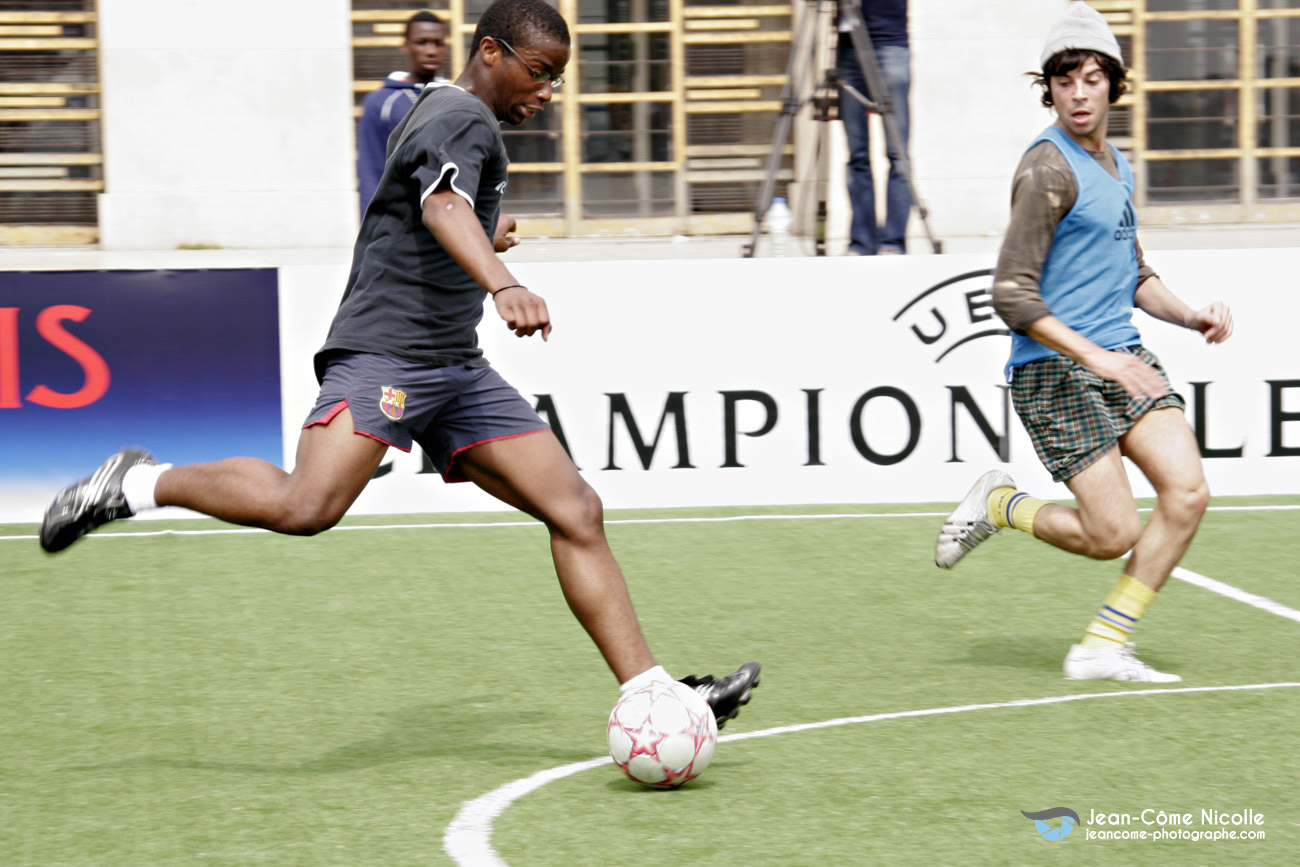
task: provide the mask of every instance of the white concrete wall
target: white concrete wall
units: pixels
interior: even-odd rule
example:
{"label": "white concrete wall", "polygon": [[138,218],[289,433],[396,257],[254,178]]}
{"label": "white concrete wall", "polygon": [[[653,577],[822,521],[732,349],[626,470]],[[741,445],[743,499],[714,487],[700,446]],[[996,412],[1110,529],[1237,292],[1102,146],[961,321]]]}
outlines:
{"label": "white concrete wall", "polygon": [[100,197],[101,245],[110,249],[168,248],[187,243],[249,248],[350,246],[355,236],[357,217],[351,101],[350,3],[339,0],[169,0],[163,12],[158,0],[99,0],[106,193]]}
{"label": "white concrete wall", "polygon": [[948,240],[948,252],[962,252],[960,237],[1002,235],[1009,215],[1010,183],[1015,167],[1031,139],[1053,120],[1024,72],[1036,70],[1047,32],[1070,4],[1065,0],[982,0],[976,4],[955,0],[911,0],[912,61],[912,107],[911,152],[919,193],[929,207],[931,223],[938,237]]}
{"label": "white concrete wall", "polygon": [[[351,110],[350,3],[340,0],[170,0],[163,15],[156,0],[100,0],[100,23],[106,192],[100,198],[101,245],[109,249],[170,248],[184,243],[254,248],[351,246],[356,232],[354,149]],[[911,154],[918,191],[929,210],[931,227],[948,252],[982,249],[1005,229],[1012,171],[1030,138],[1051,120],[1023,73],[1034,68],[1047,30],[1068,5],[1067,0],[911,0],[912,88]],[[842,129],[834,123],[825,174],[831,195],[831,253],[841,253],[847,230]],[[910,251],[929,252],[922,229],[914,215]],[[876,160],[882,194],[887,166],[882,146]]]}

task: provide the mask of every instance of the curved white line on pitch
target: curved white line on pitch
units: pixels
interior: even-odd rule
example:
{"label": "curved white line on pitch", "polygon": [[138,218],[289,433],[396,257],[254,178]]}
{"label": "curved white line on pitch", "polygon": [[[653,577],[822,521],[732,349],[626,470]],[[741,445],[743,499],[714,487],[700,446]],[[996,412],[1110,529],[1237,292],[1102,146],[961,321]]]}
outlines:
{"label": "curved white line on pitch", "polygon": [[[547,784],[583,771],[612,763],[612,759],[607,756],[548,769],[507,784],[493,791],[464,803],[449,825],[444,837],[444,850],[460,867],[508,867],[491,846],[492,824],[513,802]],[[984,710],[1029,707],[1096,699],[1159,695],[1294,688],[1300,686],[1300,681],[1280,683],[1173,688],[1072,695],[896,712],[834,719],[818,722],[792,725],[722,736],[718,742],[730,742],[818,729],[896,719],[942,715]]]}

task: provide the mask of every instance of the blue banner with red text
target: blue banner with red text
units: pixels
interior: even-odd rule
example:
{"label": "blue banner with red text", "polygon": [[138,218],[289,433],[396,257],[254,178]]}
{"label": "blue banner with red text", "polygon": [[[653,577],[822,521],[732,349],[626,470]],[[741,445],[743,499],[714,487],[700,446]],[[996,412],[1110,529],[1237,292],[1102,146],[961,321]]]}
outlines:
{"label": "blue banner with red text", "polygon": [[38,520],[44,506],[61,486],[89,474],[109,455],[126,444],[146,447],[161,461],[183,464],[241,455],[283,464],[277,273],[273,268],[236,270],[24,272],[0,274],[0,500],[0,520]]}

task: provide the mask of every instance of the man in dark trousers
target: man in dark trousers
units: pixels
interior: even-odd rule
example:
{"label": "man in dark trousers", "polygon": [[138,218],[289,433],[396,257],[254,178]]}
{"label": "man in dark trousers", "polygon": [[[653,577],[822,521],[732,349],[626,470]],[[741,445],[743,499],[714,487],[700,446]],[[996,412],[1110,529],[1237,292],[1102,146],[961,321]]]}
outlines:
{"label": "man in dark trousers", "polygon": [[[860,3],[862,20],[868,32],[902,141],[897,143],[887,139],[886,150],[890,163],[886,192],[886,211],[883,225],[877,223],[876,194],[871,162],[868,113],[860,101],[851,94],[841,91],[839,103],[840,115],[848,142],[848,191],[852,212],[849,253],[855,255],[901,254],[906,252],[905,235],[912,205],[906,178],[902,171],[899,157],[907,151],[909,134],[910,55],[907,0],[854,0]],[[838,44],[838,72],[841,81],[877,103],[886,95],[870,93],[845,22],[841,20]]]}

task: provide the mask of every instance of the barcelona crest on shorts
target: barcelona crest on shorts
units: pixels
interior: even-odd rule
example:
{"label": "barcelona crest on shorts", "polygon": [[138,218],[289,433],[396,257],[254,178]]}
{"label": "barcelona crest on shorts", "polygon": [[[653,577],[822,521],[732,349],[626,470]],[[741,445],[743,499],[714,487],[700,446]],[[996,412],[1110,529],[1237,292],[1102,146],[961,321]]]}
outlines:
{"label": "barcelona crest on shorts", "polygon": [[406,393],[399,389],[387,385],[387,387],[381,387],[381,398],[379,404],[381,410],[385,416],[394,421],[400,421],[404,414],[404,405]]}

